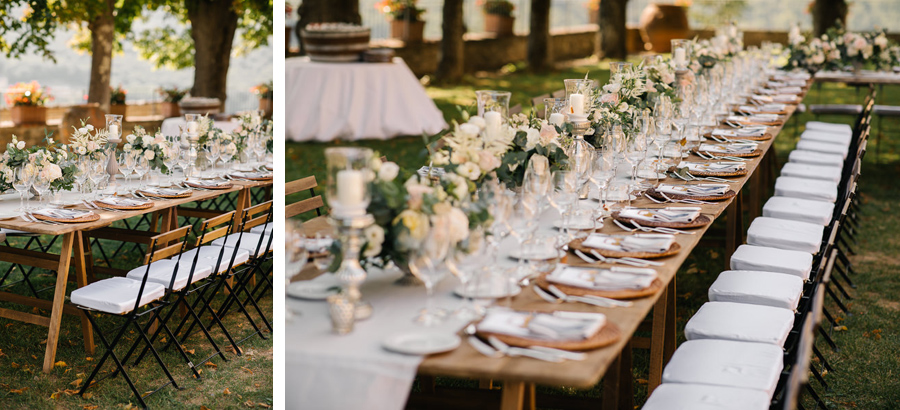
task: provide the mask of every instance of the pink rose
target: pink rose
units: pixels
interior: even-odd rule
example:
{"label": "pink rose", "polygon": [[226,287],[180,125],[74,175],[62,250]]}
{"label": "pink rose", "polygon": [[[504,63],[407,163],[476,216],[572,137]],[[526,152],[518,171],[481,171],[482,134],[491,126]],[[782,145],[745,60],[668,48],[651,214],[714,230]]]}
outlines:
{"label": "pink rose", "polygon": [[500,159],[495,156],[491,153],[486,151],[479,151],[479,160],[478,164],[482,171],[488,173],[499,167],[501,163]]}
{"label": "pink rose", "polygon": [[600,102],[603,103],[617,103],[618,101],[618,94],[612,93],[614,94],[607,94],[601,97]]}
{"label": "pink rose", "polygon": [[542,125],[540,132],[541,141],[542,145],[547,145],[547,144],[555,142],[559,135],[559,134],[554,126],[546,123]]}

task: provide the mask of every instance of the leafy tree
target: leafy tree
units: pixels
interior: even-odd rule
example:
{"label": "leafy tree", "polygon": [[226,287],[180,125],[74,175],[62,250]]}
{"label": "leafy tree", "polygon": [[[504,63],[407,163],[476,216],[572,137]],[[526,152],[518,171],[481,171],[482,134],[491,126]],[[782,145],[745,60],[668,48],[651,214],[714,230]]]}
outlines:
{"label": "leafy tree", "polygon": [[460,80],[464,73],[464,43],[463,36],[465,29],[463,19],[463,0],[446,0],[443,5],[442,12],[442,35],[440,60],[435,74],[436,80],[446,82],[451,82]]}
{"label": "leafy tree", "polygon": [[600,2],[599,12],[598,53],[601,58],[623,59],[627,56],[626,41],[627,37],[626,24],[626,7],[628,0],[605,0]]}
{"label": "leafy tree", "polygon": [[[133,35],[132,39],[141,57],[147,59],[157,67],[176,69],[194,67],[194,81],[190,95],[218,98],[224,102],[227,96],[226,91],[227,74],[232,54],[240,55],[267,44],[273,32],[273,18],[274,6],[272,0],[147,0],[150,9],[160,9],[175,17],[176,24],[142,31]],[[234,38],[239,34],[240,41],[235,47]]]}

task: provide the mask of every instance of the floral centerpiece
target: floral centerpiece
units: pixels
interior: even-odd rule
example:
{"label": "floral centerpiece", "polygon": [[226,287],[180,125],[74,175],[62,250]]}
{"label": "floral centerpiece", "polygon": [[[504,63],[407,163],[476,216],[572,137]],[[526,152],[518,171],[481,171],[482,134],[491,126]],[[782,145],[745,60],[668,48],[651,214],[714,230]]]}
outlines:
{"label": "floral centerpiece", "polygon": [[789,33],[789,42],[788,46],[789,58],[785,68],[800,68],[805,69],[813,73],[821,69],[836,70],[843,70],[849,68],[859,70],[865,67],[869,67],[879,70],[888,70],[900,62],[900,46],[888,39],[885,31],[876,31],[864,33],[847,32],[843,26],[839,25],[830,29],[820,37],[812,37],[808,38],[801,34],[799,27],[794,26]]}
{"label": "floral centerpiece", "polygon": [[643,65],[629,69],[622,69],[612,76],[609,82],[597,91],[594,108],[591,112],[589,118],[593,123],[593,132],[589,132],[585,139],[595,146],[600,146],[599,138],[603,135],[603,130],[609,129],[614,125],[621,125],[624,132],[629,137],[637,132],[637,119],[645,109],[653,109],[652,101],[661,96],[665,96],[675,99],[674,85],[675,79],[674,71],[668,62],[661,62],[644,67]]}
{"label": "floral centerpiece", "polygon": [[106,151],[108,140],[108,131],[104,129],[96,129],[93,125],[86,123],[86,118],[81,121],[82,127],[73,127],[74,130],[70,139],[69,147],[73,154],[83,157],[87,157],[93,160],[97,160]]}
{"label": "floral centerpiece", "polygon": [[268,129],[268,120],[263,119],[255,112],[250,111],[241,114],[238,118],[238,124],[232,132],[230,136],[233,144],[235,145],[233,155],[238,156],[242,154],[246,151],[249,137],[251,133],[261,128]]}
{"label": "floral centerpiece", "polygon": [[691,52],[692,61],[690,67],[693,71],[698,72],[704,70],[713,68],[719,62],[726,58],[728,51],[726,44],[715,44],[709,39],[700,40],[696,39],[692,42],[693,46]]}
{"label": "floral centerpiece", "polygon": [[49,182],[51,191],[70,190],[73,185],[76,166],[68,160],[68,153],[66,145],[57,142],[48,134],[44,140],[47,146],[38,146],[26,147],[25,141],[19,141],[15,135],[7,145],[7,150],[0,157],[0,190],[4,191],[12,188],[12,184],[15,179],[15,171],[22,165],[29,167],[36,177]]}
{"label": "floral centerpiece", "polygon": [[133,133],[126,136],[126,142],[123,147],[123,152],[134,155],[142,156],[147,159],[152,169],[157,169],[165,172],[169,172],[164,162],[173,155],[171,148],[161,132],[157,132],[155,136],[148,134],[144,128],[140,126],[135,126]]}

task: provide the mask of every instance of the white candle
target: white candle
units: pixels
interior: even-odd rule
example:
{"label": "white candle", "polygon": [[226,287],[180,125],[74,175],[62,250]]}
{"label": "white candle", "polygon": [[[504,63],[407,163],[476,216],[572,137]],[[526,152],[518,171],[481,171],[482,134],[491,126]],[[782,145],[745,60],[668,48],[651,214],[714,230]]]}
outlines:
{"label": "white candle", "polygon": [[549,123],[553,125],[560,126],[562,125],[565,119],[564,115],[560,113],[552,113],[549,118]]}
{"label": "white candle", "polygon": [[363,205],[365,186],[364,176],[361,171],[353,170],[342,170],[337,172],[337,195],[339,204],[343,207],[354,207]]}
{"label": "white candle", "polygon": [[500,112],[493,111],[489,111],[484,113],[484,117],[486,125],[486,128],[492,132],[498,131],[501,127],[502,119]]}
{"label": "white candle", "polygon": [[188,132],[193,133],[194,133],[198,132],[199,128],[199,124],[195,121],[191,121],[187,123],[188,128]]}
{"label": "white candle", "polygon": [[681,67],[684,65],[686,56],[684,48],[677,48],[674,50],[674,54],[673,56],[674,62],[677,67]]}
{"label": "white candle", "polygon": [[114,138],[118,138],[119,129],[118,125],[114,124],[110,124],[108,128],[109,137]]}
{"label": "white candle", "polygon": [[579,116],[584,115],[584,94],[575,93],[570,95],[570,101],[571,113]]}

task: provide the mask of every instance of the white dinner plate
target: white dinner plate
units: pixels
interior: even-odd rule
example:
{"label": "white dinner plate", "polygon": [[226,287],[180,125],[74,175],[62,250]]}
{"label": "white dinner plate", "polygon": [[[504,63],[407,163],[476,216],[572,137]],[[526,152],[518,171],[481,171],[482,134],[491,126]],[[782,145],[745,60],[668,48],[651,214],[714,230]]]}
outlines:
{"label": "white dinner plate", "polygon": [[507,297],[513,297],[521,293],[521,286],[508,286],[504,280],[498,280],[489,278],[488,282],[482,281],[477,283],[465,290],[461,285],[454,289],[454,293],[460,297],[476,299],[497,299]]}
{"label": "white dinner plate", "polygon": [[423,331],[414,331],[390,336],[382,342],[382,346],[387,350],[399,353],[414,355],[426,355],[445,352],[455,349],[460,345],[461,340],[456,334],[450,333],[442,333]]}
{"label": "white dinner plate", "polygon": [[19,211],[4,211],[0,212],[0,220],[7,219],[16,218],[22,216],[23,213]]}
{"label": "white dinner plate", "polygon": [[510,252],[509,257],[514,259],[535,260],[547,260],[563,256],[563,252],[548,246],[540,249],[535,249],[525,250],[517,248]]}
{"label": "white dinner plate", "polygon": [[311,300],[325,300],[328,296],[336,294],[340,292],[340,288],[338,285],[330,284],[313,283],[308,281],[301,281],[293,283],[288,286],[287,293],[288,297]]}

